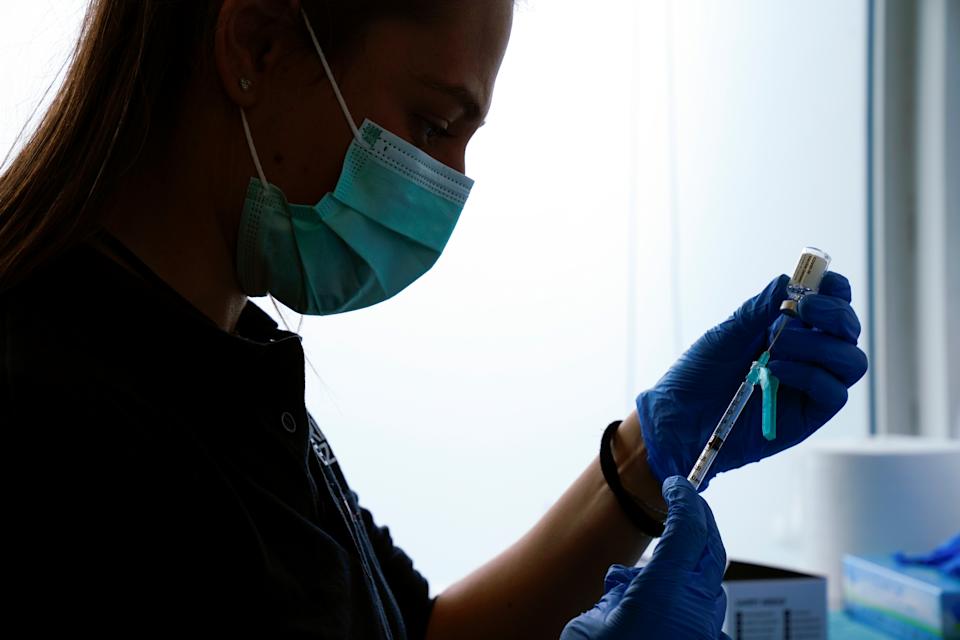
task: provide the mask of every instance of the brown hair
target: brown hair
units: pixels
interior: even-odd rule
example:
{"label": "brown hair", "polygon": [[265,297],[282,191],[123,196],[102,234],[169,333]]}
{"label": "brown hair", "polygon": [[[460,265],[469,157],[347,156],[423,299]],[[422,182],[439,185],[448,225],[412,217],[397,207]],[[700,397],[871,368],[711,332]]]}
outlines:
{"label": "brown hair", "polygon": [[[92,0],[85,16],[77,45],[63,83],[39,124],[0,178],[0,292],[8,289],[55,256],[93,234],[98,221],[98,206],[134,163],[151,136],[168,125],[188,81],[212,59],[213,31],[222,0]],[[318,37],[334,58],[371,20],[388,15],[422,18],[441,0],[304,0],[304,6],[318,28]]]}

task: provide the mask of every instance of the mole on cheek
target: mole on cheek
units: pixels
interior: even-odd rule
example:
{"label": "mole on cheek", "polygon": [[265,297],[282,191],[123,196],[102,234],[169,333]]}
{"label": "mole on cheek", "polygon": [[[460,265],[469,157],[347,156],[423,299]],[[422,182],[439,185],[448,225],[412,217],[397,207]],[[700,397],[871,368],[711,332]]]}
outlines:
{"label": "mole on cheek", "polygon": [[276,154],[274,157],[274,162],[278,165],[282,165],[284,161],[284,157],[280,154]]}

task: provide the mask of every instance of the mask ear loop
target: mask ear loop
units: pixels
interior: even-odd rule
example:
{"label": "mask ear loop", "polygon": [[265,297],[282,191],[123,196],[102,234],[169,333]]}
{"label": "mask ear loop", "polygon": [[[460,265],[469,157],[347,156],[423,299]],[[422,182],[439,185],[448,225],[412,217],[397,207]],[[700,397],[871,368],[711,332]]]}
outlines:
{"label": "mask ear loop", "polygon": [[[240,108],[241,119],[249,150],[259,179],[264,188],[269,191],[274,188],[266,179],[252,135],[244,109]],[[268,293],[268,296],[277,314],[287,331],[295,333],[299,334],[302,328],[303,320],[302,314],[295,332],[291,328],[273,296]],[[298,260],[300,264],[301,272],[304,268],[302,259],[298,253]],[[308,362],[316,374],[316,369]],[[296,245],[296,238],[294,235],[294,242]]]}
{"label": "mask ear loop", "polygon": [[[356,141],[361,144],[366,145],[361,137],[356,124],[347,106],[331,68],[313,29],[305,10],[301,7],[300,11],[311,39],[320,58],[321,62],[338,102]],[[273,187],[267,180],[258,154],[244,109],[240,108],[241,119],[247,144],[259,179],[264,188],[269,190]],[[270,298],[277,313],[283,322],[284,326],[290,331],[290,327],[271,294]],[[301,315],[296,334],[302,329],[303,316]],[[300,258],[300,268],[304,269],[303,262]],[[310,367],[316,372],[311,362]]]}
{"label": "mask ear loop", "polygon": [[[305,10],[301,6],[300,11],[312,42],[320,58],[322,65],[331,84],[332,89],[354,137],[358,142],[363,143],[357,126],[350,112],[334,75]],[[244,109],[240,109],[243,127],[248,146],[260,181],[266,187],[270,186],[265,176]]]}
{"label": "mask ear loop", "polygon": [[354,137],[359,143],[364,144],[359,132],[358,128],[347,106],[331,68],[313,29],[310,20],[302,6],[300,10],[306,26],[307,30],[319,56],[336,98],[349,125]]}
{"label": "mask ear loop", "polygon": [[[249,150],[259,179],[264,188],[268,190],[272,188],[265,176],[253,139],[244,108],[240,108],[241,119]],[[293,332],[286,319],[279,307],[274,297],[268,293],[268,296],[273,306],[285,329],[289,332]],[[299,334],[302,324],[303,318],[302,315],[296,333]],[[303,268],[301,260],[301,269]]]}
{"label": "mask ear loop", "polygon": [[246,115],[244,110],[241,106],[240,111],[242,123],[245,135],[254,165],[258,175],[259,180],[263,185],[265,189],[271,186],[265,176],[253,139],[252,135]]}

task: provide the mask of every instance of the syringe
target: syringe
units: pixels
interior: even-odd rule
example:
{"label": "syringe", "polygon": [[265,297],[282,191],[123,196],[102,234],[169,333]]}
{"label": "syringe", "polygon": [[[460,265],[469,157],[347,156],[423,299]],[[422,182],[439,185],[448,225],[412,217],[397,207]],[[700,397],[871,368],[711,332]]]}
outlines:
{"label": "syringe", "polygon": [[728,407],[704,448],[687,479],[698,489],[705,478],[725,441],[752,395],[758,379],[760,367],[765,367],[769,359],[769,351],[765,351],[753,365],[745,380],[741,384]]}
{"label": "syringe", "polygon": [[[694,487],[698,489],[706,477],[720,450],[753,393],[754,389],[760,378],[760,371],[768,364],[771,350],[787,324],[783,322],[774,336],[767,350],[752,365],[745,379],[741,384],[690,472],[688,479]],[[831,260],[829,255],[815,248],[808,247],[803,250],[796,270],[788,285],[788,298],[781,306],[781,310],[785,315],[796,316],[799,300],[809,294],[818,292],[822,279],[828,268]]]}

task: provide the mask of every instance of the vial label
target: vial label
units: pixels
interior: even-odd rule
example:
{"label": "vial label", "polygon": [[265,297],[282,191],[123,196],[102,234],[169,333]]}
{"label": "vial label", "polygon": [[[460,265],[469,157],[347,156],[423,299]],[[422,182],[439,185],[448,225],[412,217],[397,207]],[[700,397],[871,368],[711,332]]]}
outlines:
{"label": "vial label", "polygon": [[823,277],[829,265],[827,261],[816,255],[809,253],[804,253],[801,256],[795,272],[789,285],[794,286],[801,287],[812,292],[817,292]]}

